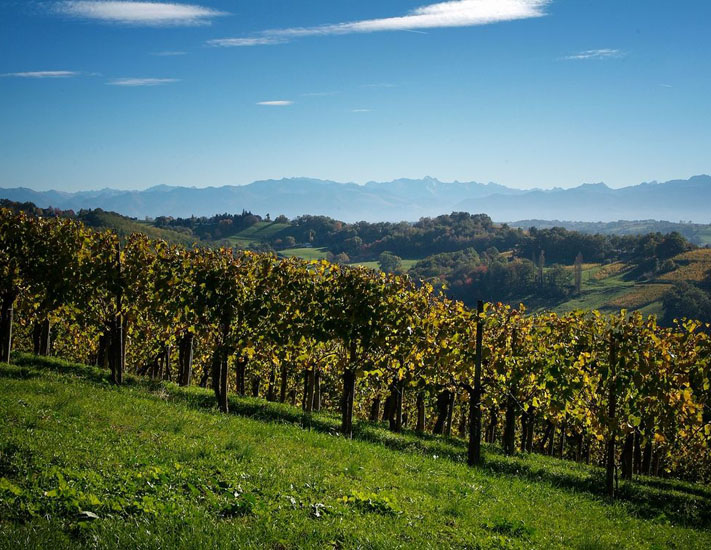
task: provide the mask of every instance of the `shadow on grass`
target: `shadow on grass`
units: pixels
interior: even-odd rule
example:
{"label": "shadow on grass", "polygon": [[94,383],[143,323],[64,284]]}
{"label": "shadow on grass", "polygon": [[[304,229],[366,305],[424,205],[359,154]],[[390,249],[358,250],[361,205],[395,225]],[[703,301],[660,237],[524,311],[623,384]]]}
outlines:
{"label": "shadow on grass", "polygon": [[3,364],[3,368],[0,371],[0,378],[9,379],[14,379],[23,380],[37,378],[41,377],[41,373],[35,370],[29,368]]}
{"label": "shadow on grass", "polygon": [[[641,518],[664,521],[695,528],[711,528],[711,488],[659,478],[644,477],[620,484],[616,497],[631,513]],[[556,467],[556,459],[546,458],[550,462],[544,466],[536,464],[540,459],[536,456],[505,457],[499,447],[487,445],[482,471],[495,475],[511,476],[577,493],[584,492],[597,498],[605,499],[603,470],[594,466],[576,469],[575,462],[557,461],[560,467]],[[457,438],[448,438],[406,430],[399,434],[390,432],[378,423],[355,421],[353,432],[353,439],[378,444],[392,450],[441,457],[460,463],[466,461],[466,442]],[[230,413],[265,422],[296,425],[306,429],[334,435],[339,435],[339,418],[334,414],[323,412],[307,414],[295,406],[246,397],[230,396]],[[15,354],[13,358],[14,366],[3,366],[0,370],[0,378],[30,379],[40,376],[37,368],[82,378],[112,388],[108,371],[52,358],[37,357],[26,354]],[[173,384],[128,375],[123,379],[126,386],[141,386],[151,392],[167,392],[171,399],[201,410],[216,410],[213,392],[197,387],[183,388]]]}
{"label": "shadow on grass", "polygon": [[[708,489],[702,486],[691,487],[674,481],[645,478],[638,478],[631,482],[621,482],[616,493],[616,500],[625,504],[630,513],[640,518],[671,522],[675,524],[696,528],[711,528],[711,499]],[[579,473],[558,471],[554,468],[527,464],[522,460],[515,460],[487,455],[483,470],[493,474],[515,476],[532,482],[547,483],[552,486],[573,492],[584,492],[601,499],[606,499],[604,472],[601,468],[591,466],[584,472]]]}

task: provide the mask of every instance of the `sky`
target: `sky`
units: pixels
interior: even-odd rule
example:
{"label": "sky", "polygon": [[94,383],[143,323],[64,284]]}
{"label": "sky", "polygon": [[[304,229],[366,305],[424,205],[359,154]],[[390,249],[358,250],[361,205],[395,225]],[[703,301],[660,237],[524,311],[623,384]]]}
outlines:
{"label": "sky", "polygon": [[140,189],[162,184],[200,187],[247,184],[255,180],[301,176],[360,183],[429,176],[445,181],[491,181],[517,188],[573,187],[586,182],[604,182],[613,187],[684,178],[711,171],[711,42],[708,38],[711,4],[708,0],[313,0],[190,0],[183,2],[70,1],[0,1],[0,187],[29,187],[37,190]]}

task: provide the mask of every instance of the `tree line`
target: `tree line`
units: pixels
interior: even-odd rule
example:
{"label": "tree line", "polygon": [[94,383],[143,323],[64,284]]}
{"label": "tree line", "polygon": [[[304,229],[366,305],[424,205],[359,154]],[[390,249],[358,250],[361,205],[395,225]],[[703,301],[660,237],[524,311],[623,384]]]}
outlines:
{"label": "tree line", "polygon": [[0,209],[0,361],[10,361],[12,346],[41,355],[53,354],[109,369],[114,383],[122,384],[124,372],[212,388],[219,408],[228,413],[230,392],[301,404],[307,414],[320,409],[340,410],[342,434],[351,437],[355,418],[386,421],[394,432],[408,427],[448,435],[455,431],[469,439],[468,462],[481,463],[481,442],[500,443],[507,454],[536,451],[606,466],[606,490],[613,496],[618,468],[626,480],[637,474],[671,475],[694,480],[711,481],[711,339],[708,325],[686,319],[670,328],[659,327],[654,318],[624,312],[614,315],[586,312],[528,315],[524,308],[479,302],[475,311],[408,277],[317,261],[312,262],[228,249],[186,248],[134,234],[122,242],[115,233],[91,231],[75,220],[37,217]]}

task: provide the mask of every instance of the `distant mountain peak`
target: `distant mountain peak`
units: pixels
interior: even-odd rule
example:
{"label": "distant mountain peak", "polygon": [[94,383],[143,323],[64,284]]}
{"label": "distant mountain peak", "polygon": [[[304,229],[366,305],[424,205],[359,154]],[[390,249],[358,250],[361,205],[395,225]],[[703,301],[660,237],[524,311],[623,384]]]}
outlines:
{"label": "distant mountain peak", "polygon": [[581,185],[578,187],[579,189],[594,190],[610,190],[612,189],[603,182],[599,182],[597,183],[585,183]]}
{"label": "distant mountain peak", "polygon": [[[177,188],[176,186],[172,186],[165,184],[160,184],[147,188],[146,191],[153,192],[159,192],[170,191]],[[106,189],[104,190],[108,190],[110,189]]]}
{"label": "distant mountain peak", "polygon": [[699,175],[688,179],[649,183],[614,189],[603,183],[586,183],[574,188],[539,189],[521,190],[494,183],[462,182],[444,182],[432,176],[415,179],[402,178],[387,182],[369,182],[363,185],[303,177],[286,178],[257,181],[250,184],[202,188],[158,185],[142,191],[109,189],[77,192],[46,191],[40,192],[22,188],[0,189],[0,197],[19,202],[33,202],[38,206],[77,210],[84,208],[97,208],[139,218],[165,215],[174,217],[209,216],[224,212],[237,213],[247,209],[258,214],[286,215],[291,218],[303,215],[325,215],[348,222],[367,221],[414,221],[455,211],[487,214],[496,221],[528,219],[566,219],[590,222],[612,221],[621,219],[692,220],[698,223],[711,223],[711,176]]}

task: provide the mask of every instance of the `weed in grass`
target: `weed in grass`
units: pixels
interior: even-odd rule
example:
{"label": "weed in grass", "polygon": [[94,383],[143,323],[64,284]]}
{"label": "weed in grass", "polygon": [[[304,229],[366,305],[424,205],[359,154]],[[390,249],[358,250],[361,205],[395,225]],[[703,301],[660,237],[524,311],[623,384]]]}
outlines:
{"label": "weed in grass", "polygon": [[343,496],[340,500],[345,504],[353,507],[364,512],[370,512],[385,515],[396,515],[398,512],[389,497],[379,495],[375,493],[369,493],[354,491],[349,495]]}
{"label": "weed in grass", "polygon": [[229,453],[231,457],[240,462],[249,460],[254,455],[254,450],[251,445],[239,440],[237,437],[233,437],[225,444],[225,450]]}
{"label": "weed in grass", "polygon": [[253,514],[257,501],[254,495],[245,493],[243,494],[235,495],[235,498],[224,507],[222,508],[221,513],[222,516],[227,518],[234,517],[239,517]]}
{"label": "weed in grass", "polygon": [[522,520],[511,520],[507,518],[496,517],[491,524],[486,525],[487,529],[493,532],[515,538],[520,538],[529,537],[535,533],[535,529],[526,525]]}

